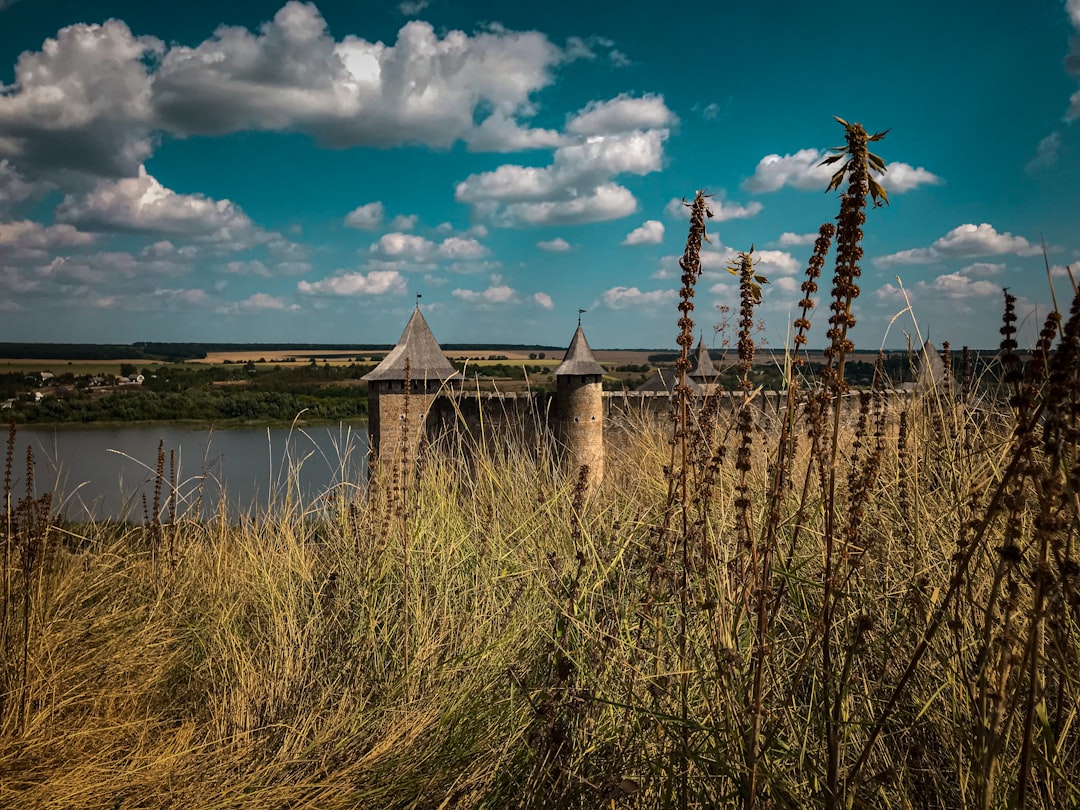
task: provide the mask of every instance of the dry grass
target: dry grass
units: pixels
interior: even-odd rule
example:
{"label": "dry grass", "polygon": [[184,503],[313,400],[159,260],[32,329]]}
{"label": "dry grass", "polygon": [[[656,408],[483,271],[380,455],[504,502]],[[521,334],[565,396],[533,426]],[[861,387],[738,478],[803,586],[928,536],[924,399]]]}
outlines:
{"label": "dry grass", "polygon": [[[1000,363],[979,381],[947,379],[908,399],[842,397],[864,205],[874,188],[857,161],[869,161],[865,130],[847,124],[850,183],[841,203],[824,390],[799,390],[798,361],[830,233],[824,228],[803,288],[807,301],[789,358],[787,420],[763,426],[746,377],[744,408],[731,413],[681,394],[671,424],[628,420],[609,441],[605,482],[590,495],[585,471],[562,471],[550,445],[486,432],[480,444],[405,448],[364,487],[344,485],[307,504],[292,499],[236,525],[155,514],[147,526],[56,526],[49,519],[49,503],[6,465],[0,720],[0,806],[26,808],[710,808],[714,807],[1051,808],[1080,806],[1080,726],[1076,723],[1080,677],[1080,295],[1067,315],[1049,317],[1030,364],[1016,356],[1014,299],[1007,295]],[[690,346],[703,210],[695,200],[680,309],[683,346]],[[750,252],[740,256],[739,361],[751,362],[756,280]]]}

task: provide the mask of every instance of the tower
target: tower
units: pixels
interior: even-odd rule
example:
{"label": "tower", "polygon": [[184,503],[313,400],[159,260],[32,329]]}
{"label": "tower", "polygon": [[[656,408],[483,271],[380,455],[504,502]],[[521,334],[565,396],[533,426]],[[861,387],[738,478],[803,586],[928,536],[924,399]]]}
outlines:
{"label": "tower", "polygon": [[575,477],[582,466],[589,468],[588,485],[591,490],[603,479],[604,466],[602,377],[605,369],[595,360],[579,321],[577,329],[562,362],[554,371],[557,381],[556,410],[556,434],[565,454],[568,472]]}
{"label": "tower", "polygon": [[704,392],[711,392],[716,384],[718,373],[703,339],[700,337],[697,349],[695,367],[688,375],[689,380],[700,385]]}
{"label": "tower", "polygon": [[374,457],[382,451],[391,454],[414,452],[422,433],[431,404],[446,382],[459,377],[458,373],[443,353],[417,305],[398,342],[377,367],[362,378],[369,383],[368,404],[369,441]]}

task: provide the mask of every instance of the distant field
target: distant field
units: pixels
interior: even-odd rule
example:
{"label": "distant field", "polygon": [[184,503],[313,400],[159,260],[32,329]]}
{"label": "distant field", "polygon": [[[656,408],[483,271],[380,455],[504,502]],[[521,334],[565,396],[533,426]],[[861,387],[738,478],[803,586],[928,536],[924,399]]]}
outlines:
{"label": "distant field", "polygon": [[332,365],[355,363],[357,358],[381,358],[385,352],[369,352],[353,350],[321,350],[317,351],[303,350],[257,351],[234,351],[208,352],[206,358],[188,361],[192,363],[217,365],[227,361],[244,363],[262,360],[275,365],[308,364],[313,357],[321,364],[325,360]]}
{"label": "distant field", "polygon": [[0,358],[0,373],[22,373],[31,374],[41,371],[48,371],[58,376],[62,374],[70,373],[76,375],[118,375],[122,364],[129,363],[136,365],[139,369],[160,364],[148,362],[145,358],[109,361],[73,361],[53,359],[20,359]]}

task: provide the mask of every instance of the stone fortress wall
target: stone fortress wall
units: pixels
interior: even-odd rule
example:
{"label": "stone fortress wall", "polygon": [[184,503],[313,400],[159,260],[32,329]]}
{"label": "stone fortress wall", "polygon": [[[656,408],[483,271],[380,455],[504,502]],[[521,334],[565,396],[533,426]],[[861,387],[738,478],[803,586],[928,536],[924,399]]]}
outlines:
{"label": "stone fortress wall", "polygon": [[[556,454],[572,476],[587,466],[590,487],[602,480],[605,457],[605,437],[642,424],[644,419],[663,419],[670,416],[677,399],[670,384],[651,390],[606,392],[601,389],[604,370],[595,360],[579,324],[562,363],[556,368],[557,392],[553,395],[542,392],[491,393],[462,390],[460,376],[446,359],[417,308],[397,345],[367,378],[369,385],[369,435],[374,454],[385,463],[414,460],[423,441],[459,442],[460,448],[482,444],[489,448],[533,448]],[[755,408],[755,423],[766,431],[780,424],[786,409],[787,393],[780,391],[756,391],[748,398],[740,391],[717,390],[708,380],[716,377],[705,346],[700,344],[695,368],[686,379],[696,407],[702,405],[705,397],[714,397],[721,417],[745,407]],[[910,402],[920,388],[933,387],[934,381],[925,381],[912,390],[885,392],[885,407],[891,410]],[[848,392],[842,416],[854,426],[859,417],[858,392]]]}

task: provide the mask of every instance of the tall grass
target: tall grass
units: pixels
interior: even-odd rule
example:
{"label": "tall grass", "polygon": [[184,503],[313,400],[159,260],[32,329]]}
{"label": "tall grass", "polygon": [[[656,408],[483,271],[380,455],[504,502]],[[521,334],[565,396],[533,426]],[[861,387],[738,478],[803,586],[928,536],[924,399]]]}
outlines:
{"label": "tall grass", "polygon": [[[1077,711],[1080,362],[1080,296],[1068,313],[1050,315],[1027,363],[1015,339],[1015,300],[1006,293],[1000,361],[978,379],[941,377],[925,390],[896,394],[879,369],[872,392],[847,392],[842,367],[851,350],[863,211],[875,162],[864,156],[868,171],[847,168],[829,313],[830,370],[822,386],[802,376],[800,365],[834,228],[825,225],[810,261],[788,361],[788,392],[778,420],[767,419],[747,376],[761,283],[750,250],[738,257],[742,399],[732,411],[716,395],[693,400],[681,375],[671,421],[628,414],[608,437],[606,479],[598,490],[523,437],[493,426],[475,440],[454,435],[375,470],[370,487],[339,486],[309,504],[297,498],[239,524],[172,513],[147,525],[63,525],[8,453],[6,466],[0,719],[0,807],[101,807],[297,808],[1080,807]],[[677,334],[688,351],[707,198],[694,199]],[[847,124],[851,156],[873,139]],[[156,475],[169,483],[162,447]]]}

